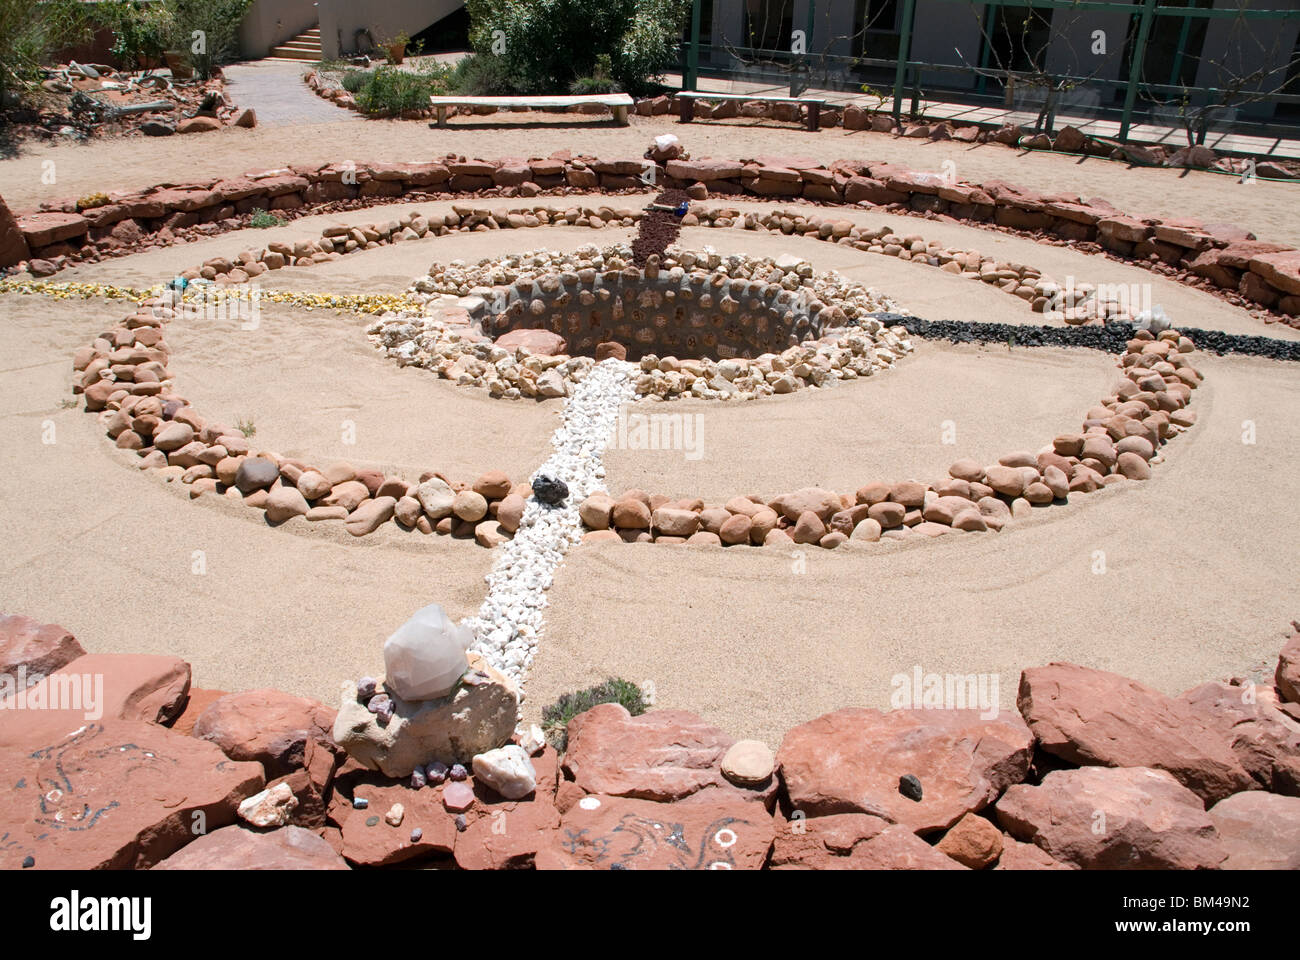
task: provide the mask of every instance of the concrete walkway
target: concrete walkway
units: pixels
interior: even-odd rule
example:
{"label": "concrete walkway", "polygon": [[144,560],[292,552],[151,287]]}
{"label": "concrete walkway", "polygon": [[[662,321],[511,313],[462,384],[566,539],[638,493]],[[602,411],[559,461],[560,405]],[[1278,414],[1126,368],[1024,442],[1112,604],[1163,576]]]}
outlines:
{"label": "concrete walkway", "polygon": [[230,100],[242,107],[252,107],[256,112],[259,126],[282,126],[359,121],[358,115],[319,97],[307,87],[301,78],[310,65],[305,63],[261,60],[223,66]]}

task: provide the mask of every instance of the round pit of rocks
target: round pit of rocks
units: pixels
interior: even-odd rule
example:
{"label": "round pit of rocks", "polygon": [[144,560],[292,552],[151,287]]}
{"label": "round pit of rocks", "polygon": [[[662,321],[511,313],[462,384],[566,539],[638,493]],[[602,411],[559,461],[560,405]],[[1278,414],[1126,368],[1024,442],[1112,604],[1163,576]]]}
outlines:
{"label": "round pit of rocks", "polygon": [[[375,342],[400,362],[430,367],[458,383],[480,382],[497,396],[564,396],[592,361],[613,357],[638,363],[651,378],[638,380],[636,393],[666,399],[689,392],[698,397],[710,390],[740,399],[790,391],[802,385],[866,375],[907,353],[904,330],[890,331],[876,315],[896,310],[897,304],[873,290],[834,273],[816,273],[807,261],[789,255],[775,259],[672,249],[638,267],[628,245],[600,249],[590,245],[569,253],[538,251],[468,265],[460,261],[437,266],[414,284],[410,294],[426,302],[426,319],[374,326]],[[659,383],[660,378],[686,370],[691,382]],[[520,381],[517,363],[535,367],[537,391],[526,372]]]}

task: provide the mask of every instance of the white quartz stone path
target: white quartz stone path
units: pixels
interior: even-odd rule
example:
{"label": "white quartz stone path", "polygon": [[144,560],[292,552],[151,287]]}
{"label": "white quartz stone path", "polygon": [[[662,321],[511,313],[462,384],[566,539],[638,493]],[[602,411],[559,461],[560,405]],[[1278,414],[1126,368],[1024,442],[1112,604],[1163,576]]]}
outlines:
{"label": "white quartz stone path", "polygon": [[570,496],[562,506],[552,507],[530,498],[515,537],[499,548],[501,554],[486,579],[490,588],[477,616],[462,621],[476,634],[472,649],[484,656],[493,666],[520,683],[533,660],[534,651],[543,630],[547,591],[552,584],[554,573],[569,548],[581,539],[582,529],[578,508],[585,498],[603,487],[604,469],[601,457],[613,434],[619,407],[634,400],[633,378],[638,368],[629,362],[610,359],[597,364],[575,389],[562,410],[563,422],[550,441],[556,451],[536,472],[567,483]]}

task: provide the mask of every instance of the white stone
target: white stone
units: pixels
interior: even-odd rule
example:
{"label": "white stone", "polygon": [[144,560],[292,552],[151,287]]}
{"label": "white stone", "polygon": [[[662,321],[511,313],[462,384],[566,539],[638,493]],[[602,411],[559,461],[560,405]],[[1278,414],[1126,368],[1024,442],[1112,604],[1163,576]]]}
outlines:
{"label": "white stone", "polygon": [[299,803],[287,782],[281,782],[242,801],[237,810],[239,817],[252,825],[263,828],[283,826],[288,823],[291,815]]}
{"label": "white stone", "polygon": [[477,781],[484,783],[508,800],[518,800],[533,792],[536,787],[536,774],[528,755],[522,747],[512,744],[474,756],[472,763],[474,775]]}
{"label": "white stone", "polygon": [[406,701],[419,701],[436,699],[447,695],[468,668],[466,653],[474,638],[471,630],[450,620],[439,605],[431,604],[418,611],[385,641],[384,645],[385,675],[387,682]]}

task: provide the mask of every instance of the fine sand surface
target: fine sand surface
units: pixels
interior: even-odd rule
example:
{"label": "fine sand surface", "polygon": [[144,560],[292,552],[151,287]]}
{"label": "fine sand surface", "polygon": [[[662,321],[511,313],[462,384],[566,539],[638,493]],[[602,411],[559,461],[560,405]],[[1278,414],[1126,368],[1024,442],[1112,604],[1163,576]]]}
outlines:
{"label": "fine sand surface", "polygon": [[[615,496],[632,487],[677,498],[697,496],[720,504],[737,495],[757,494],[768,498],[806,486],[821,486],[840,492],[852,492],[870,481],[942,480],[951,462],[965,456],[993,464],[999,456],[1021,449],[1036,451],[1056,434],[1078,429],[1085,412],[1103,398],[1118,377],[1112,356],[1089,350],[976,347],[915,339],[916,350],[890,369],[866,378],[740,404],[717,404],[693,399],[668,403],[642,402],[629,409],[626,448],[606,451],[608,488]],[[668,432],[661,427],[660,449],[636,449],[638,418],[679,414],[691,432],[669,450]]]}
{"label": "fine sand surface", "polygon": [[[456,618],[477,612],[492,555],[470,541],[400,532],[391,525],[365,539],[352,538],[338,522],[312,524],[297,518],[280,529],[269,529],[261,513],[214,496],[192,504],[185,488],[140,474],[131,455],[114,450],[91,414],[59,406],[69,394],[71,353],[97,328],[103,303],[4,298],[2,332],[4,366],[0,373],[0,437],[10,467],[0,475],[0,508],[6,518],[6,550],[0,564],[0,609],[65,625],[89,651],[165,653],[183,657],[193,665],[194,685],[225,690],[270,686],[335,702],[340,679],[382,671],[381,641],[416,609],[436,599]],[[322,352],[322,383],[351,381],[358,365],[337,349]],[[501,425],[521,413],[501,411]],[[509,457],[509,444],[501,444],[499,457]]]}
{"label": "fine sand surface", "polygon": [[[825,551],[815,547],[737,548],[609,544],[581,545],[571,553],[550,594],[548,632],[532,669],[527,709],[533,717],[559,694],[615,676],[654,684],[658,707],[693,710],[737,737],[756,737],[776,746],[789,727],[845,705],[889,709],[893,677],[920,665],[925,673],[996,675],[1002,707],[1012,710],[1021,668],[1062,660],[1119,672],[1174,695],[1210,678],[1270,677],[1286,624],[1294,617],[1296,551],[1288,507],[1300,493],[1300,477],[1289,467],[1300,431],[1292,414],[1300,369],[1269,361],[1207,358],[1202,365],[1208,380],[1194,398],[1199,424],[1165,448],[1165,460],[1146,483],[1128,483],[1039,511],[998,534],[952,534],[930,541]],[[666,459],[657,487],[683,487],[681,463]],[[1242,421],[1255,420],[1258,444],[1241,444]],[[909,456],[907,436],[879,441]],[[949,365],[959,377],[968,366],[955,356]],[[725,457],[730,436],[715,440]]]}
{"label": "fine sand surface", "polygon": [[674,117],[632,118],[629,127],[616,127],[609,120],[561,119],[499,114],[484,118],[456,118],[446,130],[430,129],[424,121],[365,120],[340,108],[338,122],[221,131],[168,138],[135,137],[87,144],[25,144],[19,156],[0,162],[0,181],[6,201],[19,212],[36,208],[41,201],[80,197],[100,190],[140,188],[159,183],[238,175],[246,171],[299,163],[423,160],[452,154],[490,158],[545,156],[562,149],[578,155],[640,158],[655,135],[675,133],[694,157],[801,156],[828,162],[838,159],[885,160],[920,170],[939,171],[951,160],[958,180],[976,182],[1000,179],[1043,192],[1065,192],[1106,199],[1129,214],[1166,217],[1196,216],[1208,222],[1238,222],[1264,239],[1300,245],[1300,224],[1292,214],[1300,185],[1259,181],[1244,186],[1234,177],[1199,171],[1135,168],[1101,159],[1016,150],[1003,146],[910,140],[877,133],[832,128],[813,134],[794,126],[749,120],[679,124]]}
{"label": "fine sand surface", "polygon": [[[1123,484],[1021,520],[1002,533],[836,550],[584,545],[570,554],[549,595],[547,626],[527,688],[529,717],[560,694],[614,675],[654,683],[660,706],[693,709],[734,734],[776,741],[791,725],[842,705],[889,706],[891,677],[918,664],[926,671],[994,674],[1009,708],[1021,668],[1060,658],[1123,672],[1174,694],[1208,678],[1270,672],[1296,589],[1292,516],[1297,495],[1295,399],[1300,367],[1238,357],[1199,359],[1208,382],[1194,395],[1199,424],[1166,448],[1150,482]],[[258,512],[140,474],[87,413],[67,407],[71,354],[127,311],[125,303],[0,296],[0,440],[10,457],[0,490],[9,548],[0,562],[0,609],[63,624],[90,650],[173,653],[192,662],[196,686],[231,689],[273,686],[333,703],[341,680],[382,671],[381,641],[419,606],[438,601],[457,619],[477,611],[494,554],[469,542],[386,529],[355,540],[337,522],[269,528]],[[79,146],[42,146],[0,165],[6,199],[20,209],[44,199],[312,160],[420,158],[447,152],[515,157],[558,150],[639,156],[654,133],[676,131],[696,156],[784,154],[889,159],[931,170],[956,157],[959,177],[1104,196],[1126,210],[1237,221],[1267,238],[1300,243],[1289,186],[1170,171],[1124,170],[1114,164],[831,131],[816,136],[774,126],[633,121],[633,127],[514,122],[435,132],[418,123],[366,122],[341,112],[340,123]],[[847,491],[873,479],[938,478],[953,459],[1037,448],[1078,422],[1113,379],[1113,358],[1090,352],[920,342],[895,368],[863,381],[742,405],[640,404],[637,411],[701,415],[701,456],[617,449],[607,455],[609,486],[715,498],[819,483]],[[178,388],[206,416],[255,421],[257,447],[325,462],[339,457],[408,474],[436,468],[467,478],[495,467],[523,480],[546,458],[560,403],[500,402],[383,359],[365,340],[366,317],[266,303],[256,330],[231,321],[175,321],[168,333]],[[1025,304],[982,284],[841,246],[733,230],[686,230],[683,244],[773,256],[790,251],[871,284],[925,318],[1038,323]],[[628,239],[630,230],[543,229],[426,239],[262,277],[264,289],[321,293],[398,294],[433,262]],[[1294,337],[1212,297],[1125,265],[962,225],[839,209],[835,214],[1035,266],[1086,283],[1150,283],[1153,298],[1185,325]],[[250,230],[69,271],[55,279],[150,286],[210,257],[316,235],[327,222],[365,223],[431,202],[311,217],[274,230]],[[56,159],[58,185],[40,185],[41,160]],[[1241,443],[1245,420],[1254,422],[1258,443]],[[583,200],[557,197],[536,201],[560,209]],[[501,198],[482,204],[496,210],[525,203]],[[342,443],[345,420],[355,426],[356,444]],[[639,206],[644,196],[598,202]],[[942,443],[949,420],[957,443]]]}

